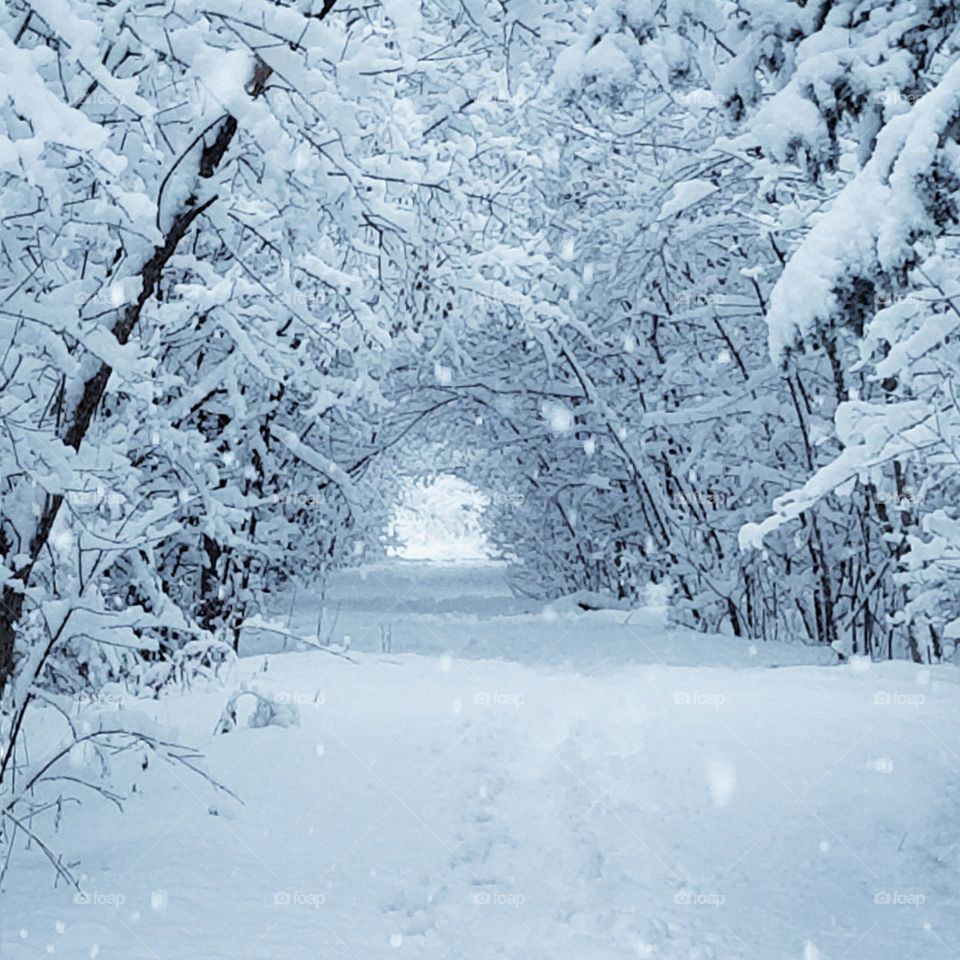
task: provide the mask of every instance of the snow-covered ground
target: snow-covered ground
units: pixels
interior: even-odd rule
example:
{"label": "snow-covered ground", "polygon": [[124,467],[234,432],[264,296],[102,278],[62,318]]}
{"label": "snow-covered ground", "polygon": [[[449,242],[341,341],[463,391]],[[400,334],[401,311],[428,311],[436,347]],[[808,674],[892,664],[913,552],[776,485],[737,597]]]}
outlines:
{"label": "snow-covered ground", "polygon": [[[833,651],[780,643],[754,644],[717,638],[665,626],[665,616],[654,611],[598,611],[585,614],[568,599],[552,604],[516,597],[509,590],[507,565],[494,562],[439,563],[424,561],[394,561],[333,575],[321,618],[317,617],[320,607],[314,596],[294,598],[291,633],[316,637],[319,619],[322,639],[342,645],[346,636],[352,649],[374,653],[381,650],[381,626],[392,632],[392,652],[449,655],[472,659],[503,659],[541,665],[570,665],[581,671],[609,671],[624,663],[746,666],[837,662]],[[281,634],[250,630],[242,641],[241,654],[280,652],[295,646]],[[284,631],[290,619],[290,607],[280,604],[272,624]]]}
{"label": "snow-covered ground", "polygon": [[[351,660],[323,651],[277,653],[279,637],[251,632],[236,675],[220,686],[137,705],[206,753],[208,770],[242,797],[242,805],[184,771],[156,764],[130,770],[126,814],[95,798],[67,811],[53,843],[85,875],[83,896],[53,884],[50,866],[35,852],[18,851],[1,901],[3,960],[49,956],[127,960],[370,960],[374,958],[744,960],[955,960],[960,939],[960,805],[958,676],[954,666],[920,668],[904,663],[827,666],[833,657],[795,647],[749,644],[666,629],[654,613],[578,613],[511,598],[497,564],[443,566],[396,562],[339,577],[330,587],[325,623],[340,606],[333,640],[351,635]],[[282,719],[296,709],[299,725],[250,728],[243,699],[239,727],[224,736],[211,735],[228,695],[245,679],[277,701]],[[300,595],[293,608],[291,633],[316,631],[316,598]],[[393,625],[393,650],[381,653],[380,624]]]}

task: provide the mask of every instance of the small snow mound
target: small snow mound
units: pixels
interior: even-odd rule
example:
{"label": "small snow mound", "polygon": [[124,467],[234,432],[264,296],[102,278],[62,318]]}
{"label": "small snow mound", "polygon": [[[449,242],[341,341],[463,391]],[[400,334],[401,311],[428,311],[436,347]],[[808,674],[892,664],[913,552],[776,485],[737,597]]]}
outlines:
{"label": "small snow mound", "polygon": [[803,960],[823,960],[823,955],[813,942],[808,940],[804,942]]}
{"label": "small snow mound", "polygon": [[712,801],[715,807],[726,807],[731,801],[736,789],[736,771],[734,765],[728,761],[714,760],[707,764],[706,777]]}
{"label": "small snow mound", "polygon": [[849,667],[852,672],[861,673],[871,670],[872,662],[869,656],[854,656],[849,658]]}
{"label": "small snow mound", "polygon": [[300,726],[300,713],[288,692],[283,691],[276,693],[265,691],[253,684],[245,682],[232,693],[224,707],[214,732],[218,734],[228,733],[238,727],[238,702],[245,696],[255,698],[255,707],[246,724],[249,728],[261,728],[269,726],[290,727]]}

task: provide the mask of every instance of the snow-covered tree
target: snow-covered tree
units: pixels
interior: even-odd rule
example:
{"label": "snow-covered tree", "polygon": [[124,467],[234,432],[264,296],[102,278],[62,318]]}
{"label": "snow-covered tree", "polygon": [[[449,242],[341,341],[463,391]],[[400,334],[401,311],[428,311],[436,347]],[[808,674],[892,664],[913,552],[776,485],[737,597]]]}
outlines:
{"label": "snow-covered tree", "polygon": [[257,0],[230,0],[213,8],[12,1],[0,12],[0,48],[9,94],[0,106],[3,220],[0,226],[0,591],[0,739],[3,743],[2,787],[37,761],[16,749],[30,702],[74,695],[112,681],[146,692],[197,673],[213,674],[269,591],[293,576],[311,578],[377,540],[388,519],[393,480],[376,459],[400,441],[426,412],[393,407],[404,360],[422,348],[419,309],[447,310],[434,291],[476,267],[462,258],[446,263],[436,252],[458,218],[456,158],[477,151],[444,135],[444,126],[489,79],[491,48],[507,49],[521,21],[473,23],[469,13],[434,4],[338,9],[334,0],[278,5]]}

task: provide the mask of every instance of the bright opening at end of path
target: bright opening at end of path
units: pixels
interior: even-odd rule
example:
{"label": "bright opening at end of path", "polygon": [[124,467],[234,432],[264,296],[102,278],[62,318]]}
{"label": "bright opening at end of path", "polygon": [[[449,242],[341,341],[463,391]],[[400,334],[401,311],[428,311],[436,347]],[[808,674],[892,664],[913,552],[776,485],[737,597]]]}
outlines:
{"label": "bright opening at end of path", "polygon": [[485,499],[482,493],[466,481],[451,474],[442,474],[431,480],[410,480],[405,484],[400,503],[395,509],[390,532],[399,540],[399,546],[388,548],[389,555],[409,560],[460,561],[491,560],[492,552],[483,530],[482,517]]}

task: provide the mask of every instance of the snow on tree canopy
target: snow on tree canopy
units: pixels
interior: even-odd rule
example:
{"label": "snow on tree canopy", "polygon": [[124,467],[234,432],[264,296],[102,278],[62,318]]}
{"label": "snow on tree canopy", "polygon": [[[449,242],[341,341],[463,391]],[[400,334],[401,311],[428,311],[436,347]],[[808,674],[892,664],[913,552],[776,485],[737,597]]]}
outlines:
{"label": "snow on tree canopy", "polygon": [[775,361],[781,360],[785,351],[812,334],[842,311],[858,280],[864,282],[872,293],[865,309],[874,302],[873,293],[897,292],[903,273],[918,260],[916,243],[945,229],[942,212],[934,206],[930,178],[944,161],[953,168],[957,152],[941,142],[960,117],[960,64],[955,64],[934,89],[919,100],[910,112],[892,119],[879,134],[872,158],[817,221],[785,267],[772,292],[768,314],[770,349]]}

